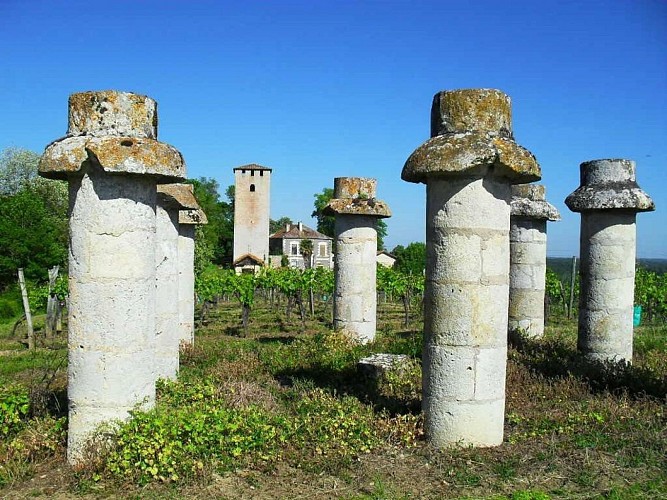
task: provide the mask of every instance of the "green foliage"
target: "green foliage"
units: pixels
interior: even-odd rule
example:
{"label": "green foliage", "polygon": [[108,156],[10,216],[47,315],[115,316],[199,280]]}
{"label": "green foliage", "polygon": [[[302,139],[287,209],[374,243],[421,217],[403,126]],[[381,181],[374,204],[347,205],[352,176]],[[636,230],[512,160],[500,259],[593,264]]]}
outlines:
{"label": "green foliage", "polygon": [[643,315],[649,322],[656,318],[667,319],[667,273],[659,274],[641,267],[637,267],[635,275],[635,304],[643,307]]}
{"label": "green foliage", "polygon": [[152,480],[175,481],[202,474],[205,462],[215,461],[219,470],[231,470],[244,461],[267,461],[276,457],[280,444],[284,441],[285,423],[282,418],[269,415],[264,410],[254,407],[235,409],[227,407],[219,392],[210,383],[202,382],[192,386],[176,383],[163,383],[164,400],[154,410],[147,412],[134,412],[131,420],[121,425],[113,439],[114,444],[105,461],[105,469],[115,476],[144,483]]}
{"label": "green foliage", "polygon": [[317,222],[317,231],[328,236],[333,237],[335,236],[335,220],[334,216],[326,215],[322,212],[328,203],[333,197],[335,191],[331,188],[324,188],[321,193],[316,193],[314,196],[314,210],[311,215],[311,216],[316,218]]}
{"label": "green foliage", "polygon": [[291,439],[293,444],[311,449],[314,454],[334,456],[349,459],[360,454],[369,452],[379,444],[380,440],[374,427],[374,417],[372,408],[359,402],[356,398],[348,396],[337,396],[318,388],[305,393],[299,393],[296,398],[295,405],[296,417],[292,422],[292,432]]}
{"label": "green foliage", "polygon": [[27,279],[42,281],[46,278],[47,269],[56,264],[62,264],[66,261],[67,245],[67,216],[68,198],[66,182],[51,181],[38,177],[37,170],[39,155],[28,150],[8,148],[0,156],[0,211],[3,215],[0,221],[0,288],[15,281],[17,269],[23,266]]}
{"label": "green foliage", "polygon": [[0,388],[0,437],[5,438],[18,432],[25,424],[29,411],[30,405],[29,396],[25,390],[14,386]]}
{"label": "green foliage", "polygon": [[284,216],[276,220],[270,218],[269,225],[269,234],[273,234],[282,229],[286,227],[287,224],[293,224],[292,219],[286,216]]}
{"label": "green foliage", "polygon": [[396,261],[393,268],[406,274],[420,275],[423,274],[426,267],[426,244],[422,242],[412,242],[406,247],[399,245],[392,250],[392,254],[396,257]]}
{"label": "green foliage", "polygon": [[[46,310],[49,293],[49,288],[48,283],[46,284],[39,285],[32,283],[27,283],[26,286],[28,293],[30,308],[33,313]],[[54,285],[52,292],[59,300],[64,300],[68,294],[68,280],[67,276],[59,275]]]}
{"label": "green foliage", "polygon": [[195,260],[197,269],[203,269],[210,263],[227,266],[231,265],[233,250],[234,204],[234,196],[233,185],[226,189],[227,201],[220,200],[219,187],[217,181],[211,178],[202,177],[198,179],[190,179],[185,181],[193,185],[195,196],[200,206],[207,216],[208,224],[201,226],[196,230],[195,251]]}

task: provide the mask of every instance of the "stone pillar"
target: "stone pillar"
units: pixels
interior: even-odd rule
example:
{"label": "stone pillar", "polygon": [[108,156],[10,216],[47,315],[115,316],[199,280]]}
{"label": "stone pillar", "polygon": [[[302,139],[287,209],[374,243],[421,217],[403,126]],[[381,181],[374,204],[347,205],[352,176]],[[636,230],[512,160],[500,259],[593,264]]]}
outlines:
{"label": "stone pillar", "polygon": [[426,437],[436,447],[456,445],[493,446],[501,444],[503,439],[508,316],[510,195],[510,184],[531,182],[540,178],[540,169],[533,155],[515,143],[512,136],[510,99],[501,91],[489,89],[469,89],[441,92],[435,95],[431,115],[431,137],[408,158],[402,173],[403,180],[427,184],[426,231],[427,260],[424,307],[423,403]]}
{"label": "stone pillar", "polygon": [[555,207],[545,201],[545,189],[543,185],[523,184],[512,186],[510,236],[509,327],[510,331],[519,330],[529,337],[536,338],[542,337],[544,332],[544,304],[545,290],[547,237],[546,232],[546,222],[560,220],[560,215]]}
{"label": "stone pillar", "polygon": [[637,184],[635,178],[635,161],[621,159],[604,159],[585,162],[580,165],[580,187],[567,197],[565,202],[570,210],[581,213],[580,244],[580,289],[578,335],[578,349],[591,360],[632,361],[633,324],[633,309],[636,245],[636,212],[655,210],[654,202]]}
{"label": "stone pillar", "polygon": [[44,177],[68,180],[70,204],[68,384],[69,411],[68,460],[72,463],[82,462],[88,439],[100,423],[128,418],[128,412],[138,405],[145,408],[153,406],[155,395],[155,229],[156,183],[183,179],[185,166],[181,155],[175,148],[157,141],[157,125],[156,102],[146,96],[112,91],[74,93],[69,100],[69,126],[67,136],[50,144],[40,160],[39,173]]}
{"label": "stone pillar", "polygon": [[377,232],[376,227],[377,218],[391,217],[391,212],[385,203],[375,198],[377,180],[368,178],[342,177],[334,179],[334,197],[324,209],[324,213],[335,216],[335,235],[336,253],[334,269],[335,280],[334,303],[334,328],[345,332],[361,343],[371,342],[376,336],[376,301]]}
{"label": "stone pillar", "polygon": [[[177,314],[177,327],[173,329],[176,333],[173,339],[172,350],[182,343],[192,345],[194,341],[194,284],[195,278],[194,271],[195,229],[196,225],[207,223],[206,215],[201,209],[193,193],[193,186],[189,184],[165,184],[158,187],[159,195],[171,206],[176,210],[177,218],[175,225],[178,231],[177,244],[177,273],[178,291],[176,300],[178,307],[174,309],[174,297],[165,303],[165,312],[172,314]],[[160,297],[158,289],[158,311],[160,308]],[[158,269],[158,283],[159,281],[159,267]]]}

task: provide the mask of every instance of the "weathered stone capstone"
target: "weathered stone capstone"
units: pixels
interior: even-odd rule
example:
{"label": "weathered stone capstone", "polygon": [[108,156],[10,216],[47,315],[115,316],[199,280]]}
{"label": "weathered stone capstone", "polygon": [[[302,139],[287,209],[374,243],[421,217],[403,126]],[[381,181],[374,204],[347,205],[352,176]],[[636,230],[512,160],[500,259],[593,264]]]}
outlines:
{"label": "weathered stone capstone", "polygon": [[391,211],[386,203],[375,198],[377,182],[377,180],[372,178],[341,177],[334,179],[334,196],[323,210],[324,213],[330,215],[342,214],[351,215],[363,215],[372,216],[380,218],[386,218],[391,216]]}
{"label": "weathered stone capstone", "polygon": [[544,332],[544,309],[547,238],[546,222],[560,220],[560,215],[555,207],[545,200],[545,189],[543,185],[530,184],[512,185],[510,232],[510,268],[509,325],[510,331],[519,330],[528,337],[540,338]]}
{"label": "weathered stone capstone", "polygon": [[342,177],[334,179],[334,197],[325,208],[324,212],[335,216],[336,259],[334,269],[335,280],[334,301],[334,328],[344,331],[362,344],[373,340],[376,332],[376,298],[377,234],[376,227],[377,219],[391,216],[391,212],[385,203],[375,198],[377,181],[370,178]]}
{"label": "weathered stone capstone", "polygon": [[578,349],[588,358],[598,361],[631,361],[633,349],[633,307],[636,249],[636,213],[655,209],[654,201],[635,183],[635,161],[623,159],[603,159],[581,163],[580,170],[581,186],[564,200],[570,209],[581,214],[580,255],[580,293],[578,327]]}
{"label": "weathered stone capstone", "polygon": [[582,212],[592,210],[627,209],[635,212],[654,211],[655,207],[653,200],[637,185],[635,174],[636,167],[634,161],[625,159],[602,159],[582,163],[580,167],[580,187],[566,198],[565,203],[573,212]]}
{"label": "weathered stone capstone", "polygon": [[534,181],[540,177],[540,167],[531,153],[513,142],[509,97],[497,90],[469,89],[440,92],[434,98],[431,116],[432,138],[419,147],[407,160],[401,176],[406,181],[427,183],[426,229],[427,263],[424,302],[423,403],[426,438],[434,446],[464,445],[493,446],[503,443],[508,312],[510,184]]}
{"label": "weathered stone capstone", "polygon": [[499,90],[489,89],[466,89],[440,92],[434,96],[431,117],[431,138],[413,152],[406,162],[401,175],[402,179],[409,182],[425,183],[427,178],[477,175],[484,175],[490,168],[494,175],[508,178],[514,183],[532,182],[540,178],[540,168],[532,153],[515,143],[512,136],[510,98]]}
{"label": "weathered stone capstone", "polygon": [[157,104],[153,99],[136,94],[112,91],[74,93],[69,100],[69,124],[67,136],[48,145],[40,161],[39,172],[44,178],[65,179],[72,174],[80,174],[92,165],[111,173],[126,173],[155,176],[162,182],[170,182],[185,179],[185,164],[180,152],[170,145],[157,141]]}
{"label": "weathered stone capstone", "polygon": [[556,207],[546,201],[545,189],[544,185],[536,184],[519,184],[512,186],[511,215],[514,216],[553,221],[559,221],[561,217]]}

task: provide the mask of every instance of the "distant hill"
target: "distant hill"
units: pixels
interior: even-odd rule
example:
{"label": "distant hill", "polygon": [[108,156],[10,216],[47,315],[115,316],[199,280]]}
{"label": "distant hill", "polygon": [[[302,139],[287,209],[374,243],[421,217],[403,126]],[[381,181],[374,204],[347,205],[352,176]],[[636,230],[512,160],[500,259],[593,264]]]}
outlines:
{"label": "distant hill", "polygon": [[[571,257],[567,258],[547,257],[547,266],[551,269],[562,279],[569,279],[571,269],[572,261]],[[646,269],[660,274],[667,273],[667,259],[637,259],[637,265]],[[579,259],[577,259],[577,272],[579,268]]]}

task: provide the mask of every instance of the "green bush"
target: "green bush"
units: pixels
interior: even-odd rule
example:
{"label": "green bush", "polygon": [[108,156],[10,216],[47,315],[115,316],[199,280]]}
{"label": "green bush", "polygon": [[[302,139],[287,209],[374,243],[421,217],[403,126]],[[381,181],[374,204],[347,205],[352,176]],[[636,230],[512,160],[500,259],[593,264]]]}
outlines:
{"label": "green bush", "polygon": [[6,298],[2,297],[4,298],[0,298],[0,321],[12,319],[19,317],[22,313],[22,308],[20,302],[17,301],[10,298]]}
{"label": "green bush", "polygon": [[24,390],[14,387],[7,387],[5,388],[0,388],[0,437],[5,438],[18,432],[24,425],[29,412],[30,405],[29,396]]}

